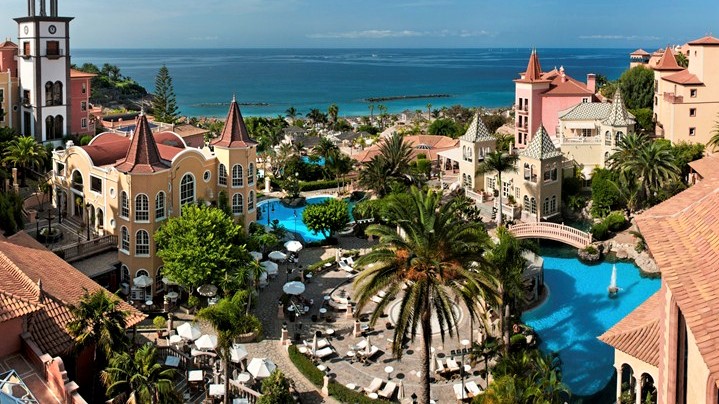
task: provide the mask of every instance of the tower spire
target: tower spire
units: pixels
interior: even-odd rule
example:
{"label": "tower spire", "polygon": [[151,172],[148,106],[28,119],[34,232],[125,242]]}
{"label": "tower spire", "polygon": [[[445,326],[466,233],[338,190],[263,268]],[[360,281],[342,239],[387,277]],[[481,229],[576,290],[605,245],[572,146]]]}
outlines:
{"label": "tower spire", "polygon": [[252,139],[251,139],[234,94],[233,97],[224,127],[219,137],[214,140],[211,144],[215,146],[226,147],[236,147],[243,148],[258,144]]}
{"label": "tower spire", "polygon": [[124,159],[117,162],[116,169],[121,172],[146,173],[151,173],[168,168],[166,164],[162,162],[159,151],[147,119],[146,115],[143,113],[137,117],[136,127],[133,135],[126,155]]}

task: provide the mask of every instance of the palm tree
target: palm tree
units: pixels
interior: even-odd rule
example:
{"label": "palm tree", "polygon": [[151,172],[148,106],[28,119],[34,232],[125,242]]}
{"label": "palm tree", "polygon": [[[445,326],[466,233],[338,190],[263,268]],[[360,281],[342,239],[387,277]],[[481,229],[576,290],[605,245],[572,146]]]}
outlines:
{"label": "palm tree", "polygon": [[[127,317],[129,313],[119,308],[119,299],[110,295],[103,289],[91,293],[86,290],[78,305],[72,305],[68,308],[74,319],[67,324],[67,328],[75,343],[73,348],[78,352],[90,347],[93,349],[93,362],[95,366],[103,364],[111,357],[113,352],[122,352],[129,346],[129,340],[126,334]],[[94,399],[95,384],[93,383],[92,390]],[[98,349],[100,354],[98,358]]]}
{"label": "palm tree", "polygon": [[298,113],[298,112],[296,108],[292,106],[290,106],[285,112],[287,117],[289,118],[293,125]]}
{"label": "palm tree", "polygon": [[638,156],[641,150],[645,148],[650,141],[644,134],[629,133],[618,140],[616,144],[617,149],[609,158],[607,162],[610,168],[618,171],[620,174],[625,175],[631,172],[630,165],[634,162],[638,160]]}
{"label": "palm tree", "polygon": [[338,194],[339,192],[340,184],[340,180],[347,174],[352,170],[352,159],[348,156],[338,150],[336,150],[331,152],[329,156],[325,160],[325,167],[329,172],[334,174],[338,184]]}
{"label": "palm tree", "polygon": [[336,152],[340,149],[329,139],[325,137],[321,137],[318,143],[312,150],[312,154],[316,156],[320,157],[324,159],[326,163],[330,156]]}
{"label": "palm tree", "polygon": [[175,370],[164,368],[158,361],[156,349],[151,345],[144,345],[137,350],[133,356],[126,352],[117,353],[109,360],[109,365],[100,375],[102,381],[107,388],[107,395],[112,398],[113,403],[137,402],[141,404],[148,403],[182,403],[182,398],[176,390],[174,382]]}
{"label": "palm tree", "polygon": [[364,168],[360,174],[360,183],[367,188],[375,190],[381,196],[385,195],[393,181],[409,182],[410,183],[416,181],[410,174],[410,164],[412,157],[412,147],[405,143],[401,135],[394,133],[389,139],[385,139],[379,146],[379,154],[366,163]]}
{"label": "palm tree", "polygon": [[[229,364],[231,355],[230,350],[235,339],[245,332],[242,326],[246,321],[246,307],[248,300],[249,291],[242,290],[235,293],[232,298],[222,298],[217,304],[204,308],[197,313],[197,317],[210,323],[217,333],[218,341],[217,346],[220,357],[224,363],[225,377],[225,391],[229,392]],[[227,393],[224,397],[225,404],[229,403],[229,396]]]}
{"label": "palm tree", "polygon": [[476,175],[481,176],[487,173],[497,172],[498,179],[497,184],[500,191],[499,216],[497,220],[498,225],[501,225],[503,221],[502,202],[502,193],[501,191],[503,187],[502,180],[502,172],[517,172],[516,163],[518,159],[518,155],[506,153],[501,151],[496,151],[486,154],[483,162],[478,166]]}
{"label": "palm tree", "polygon": [[25,170],[28,168],[36,168],[41,167],[47,157],[47,150],[41,144],[37,143],[33,137],[27,136],[23,136],[9,142],[6,148],[3,161],[12,164],[21,171],[22,177],[22,186],[25,182]]}
{"label": "palm tree", "polygon": [[570,393],[566,385],[562,384],[561,364],[557,354],[544,355],[538,349],[518,351],[502,358],[494,368],[492,374],[496,378],[488,387],[482,398],[475,401],[479,403],[562,403],[568,401]]}
{"label": "palm tree", "polygon": [[379,109],[380,113],[380,123],[381,129],[385,129],[385,120],[387,117],[387,108],[385,105],[381,104],[376,107]]}
{"label": "palm tree", "polygon": [[430,103],[429,102],[426,106],[428,115],[428,121],[431,121],[432,115],[431,117],[431,112],[432,104]]}
{"label": "palm tree", "polygon": [[[712,131],[712,136],[708,142],[707,141],[707,146],[712,148],[712,150],[715,150],[718,146],[719,148],[719,121],[715,121],[715,125]],[[718,116],[719,118],[719,113]]]}
{"label": "palm tree", "polygon": [[316,108],[312,108],[306,115],[306,116],[312,123],[313,124],[323,124],[327,122],[327,115],[323,113],[318,109]]}
{"label": "palm tree", "polygon": [[338,120],[338,114],[339,108],[336,104],[332,103],[328,108],[328,114],[330,121],[331,127],[335,126]]}
{"label": "palm tree", "polygon": [[496,133],[493,135],[497,140],[497,150],[500,150],[504,152],[511,152],[510,147],[514,139],[514,135],[505,133]]}
{"label": "palm tree", "polygon": [[370,104],[368,107],[370,111],[370,124],[373,124],[373,116],[374,108],[375,108],[374,104]]}
{"label": "palm tree", "polygon": [[453,300],[461,300],[466,307],[470,317],[477,318],[478,308],[477,302],[481,300],[490,304],[496,299],[496,282],[486,269],[488,264],[482,255],[489,245],[487,233],[481,225],[475,222],[462,221],[454,203],[441,204],[442,193],[431,190],[424,192],[413,186],[408,194],[392,195],[387,200],[387,218],[392,225],[375,224],[368,227],[367,234],[379,237],[379,243],[373,250],[358,261],[358,265],[365,268],[355,279],[354,288],[357,299],[357,313],[361,312],[378,292],[385,291],[386,295],[374,309],[370,321],[374,324],[392,300],[406,287],[401,300],[398,319],[393,337],[392,350],[394,356],[401,359],[403,346],[407,339],[414,341],[421,328],[422,364],[422,384],[419,403],[430,403],[430,349],[432,341],[432,316],[435,315],[440,325],[440,333],[442,341],[448,333],[451,338],[457,333],[457,318],[453,310]]}

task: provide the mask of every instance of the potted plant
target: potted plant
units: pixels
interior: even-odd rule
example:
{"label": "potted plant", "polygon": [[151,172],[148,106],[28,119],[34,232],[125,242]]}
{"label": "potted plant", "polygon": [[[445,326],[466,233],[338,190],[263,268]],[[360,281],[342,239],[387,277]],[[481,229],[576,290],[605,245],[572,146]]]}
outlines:
{"label": "potted plant", "polygon": [[158,337],[162,337],[163,331],[165,329],[166,325],[166,320],[164,317],[160,316],[156,316],[153,320],[153,324],[157,329],[157,333]]}

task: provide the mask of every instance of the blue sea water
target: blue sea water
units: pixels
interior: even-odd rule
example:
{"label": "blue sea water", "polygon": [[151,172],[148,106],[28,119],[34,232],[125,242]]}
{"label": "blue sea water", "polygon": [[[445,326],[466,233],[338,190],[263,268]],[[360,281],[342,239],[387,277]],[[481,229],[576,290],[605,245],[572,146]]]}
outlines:
{"label": "blue sea water", "polygon": [[[119,66],[123,75],[133,78],[150,91],[154,90],[154,78],[161,65],[166,64],[170,70],[181,114],[189,116],[224,116],[234,92],[241,103],[262,104],[242,107],[244,115],[275,116],[293,105],[303,115],[314,107],[326,111],[330,103],[338,103],[340,115],[369,115],[369,103],[366,98],[437,94],[448,94],[449,98],[414,99],[374,102],[375,106],[383,103],[391,113],[417,109],[425,111],[428,103],[434,108],[453,105],[496,107],[512,105],[514,95],[514,79],[526,68],[530,49],[491,49],[73,49],[72,62],[79,65],[88,62],[100,65],[107,63]],[[603,74],[610,79],[616,79],[628,66],[629,49],[538,49],[543,70],[563,66],[569,75],[584,81],[587,73]]]}
{"label": "blue sea water", "polygon": [[613,365],[614,359],[613,348],[596,338],[610,328],[659,289],[661,280],[641,277],[636,266],[630,263],[617,263],[617,284],[620,290],[616,298],[610,298],[607,292],[613,265],[606,262],[591,266],[585,265],[575,258],[557,258],[544,256],[545,283],[550,291],[547,300],[538,308],[524,313],[522,320],[536,330],[541,340],[540,349],[546,352],[558,352],[562,362],[563,380],[575,395],[591,395],[602,389],[610,380],[614,372]]}

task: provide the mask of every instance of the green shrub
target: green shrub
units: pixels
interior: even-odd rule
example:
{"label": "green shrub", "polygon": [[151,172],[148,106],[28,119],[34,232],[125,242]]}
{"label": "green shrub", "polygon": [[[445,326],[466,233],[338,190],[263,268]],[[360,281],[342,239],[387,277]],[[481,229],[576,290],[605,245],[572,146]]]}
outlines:
{"label": "green shrub", "polygon": [[161,330],[166,327],[166,320],[164,317],[160,316],[156,316],[153,320],[153,325],[157,328]]}
{"label": "green shrub", "polygon": [[310,382],[319,387],[323,386],[323,379],[324,375],[308,357],[298,351],[297,347],[294,345],[290,345],[288,349],[289,357],[292,362],[300,373],[302,373]]}
{"label": "green shrub", "polygon": [[634,248],[637,253],[640,253],[644,251],[645,249],[645,245],[642,241],[638,241],[635,246],[635,248]]}
{"label": "green shrub", "polygon": [[339,185],[337,180],[319,180],[317,181],[300,182],[299,187],[300,192],[319,190],[324,189],[335,188]]}
{"label": "green shrub", "polygon": [[320,270],[324,267],[325,264],[335,262],[335,257],[330,257],[325,259],[309,265],[307,267],[307,271],[310,272],[314,272]]}
{"label": "green shrub", "polygon": [[620,199],[619,190],[612,183],[613,175],[611,171],[604,169],[594,169],[591,185],[592,193],[592,205],[591,212],[594,217],[601,217],[607,214],[615,207],[616,207]]}
{"label": "green shrub", "polygon": [[92,139],[92,136],[88,135],[83,135],[79,140],[80,145],[83,146],[88,145]]}
{"label": "green shrub", "polygon": [[257,332],[259,334],[262,330],[262,325],[260,320],[256,316],[252,315],[246,315],[239,324],[237,324],[238,329],[243,333]]}
{"label": "green shrub", "polygon": [[627,223],[626,218],[623,213],[619,212],[613,212],[607,216],[603,221],[607,226],[610,231],[620,231],[625,228]]}
{"label": "green shrub", "polygon": [[597,254],[598,252],[597,248],[596,247],[592,245],[589,245],[584,249],[586,253],[593,255]]}
{"label": "green shrub", "polygon": [[329,384],[328,388],[330,396],[334,397],[338,401],[342,403],[371,404],[379,402],[388,402],[382,399],[376,400],[371,399],[363,393],[349,389],[343,385],[334,381]]}
{"label": "green shrub", "polygon": [[190,308],[194,308],[199,306],[200,302],[199,298],[196,296],[192,295],[188,297],[187,306]]}
{"label": "green shrub", "polygon": [[593,225],[590,231],[594,240],[598,241],[602,241],[607,239],[609,235],[609,228],[605,222],[601,222]]}

